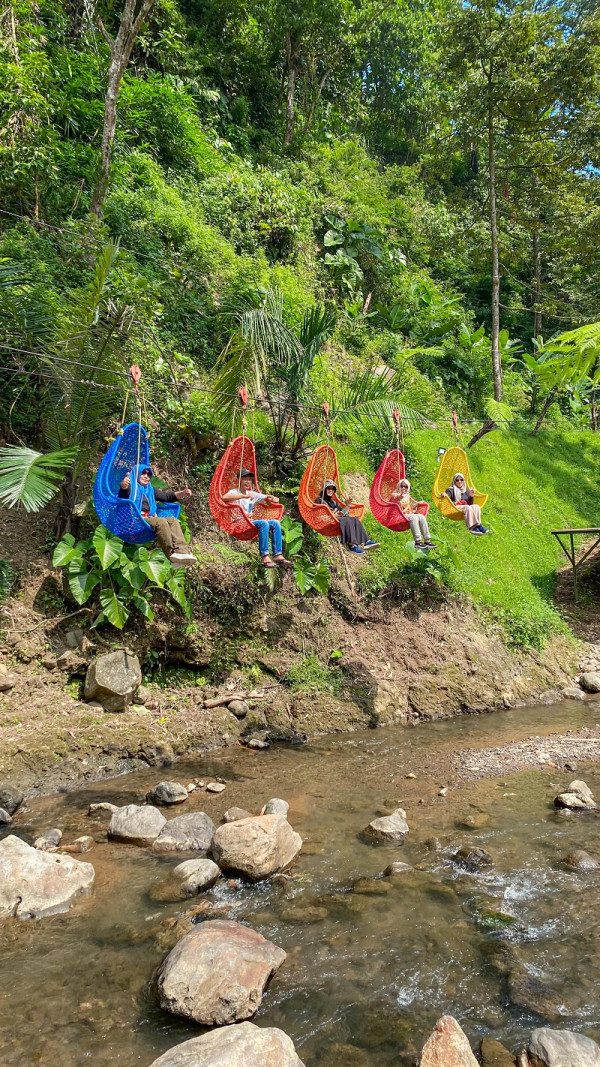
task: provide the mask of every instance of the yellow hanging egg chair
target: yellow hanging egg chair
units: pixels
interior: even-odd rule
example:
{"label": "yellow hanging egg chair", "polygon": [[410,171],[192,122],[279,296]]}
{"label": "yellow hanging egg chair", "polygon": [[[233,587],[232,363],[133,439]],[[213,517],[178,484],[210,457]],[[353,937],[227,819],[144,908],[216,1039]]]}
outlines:
{"label": "yellow hanging egg chair", "polygon": [[[435,505],[445,518],[461,521],[465,521],[462,508],[456,505],[444,494],[446,489],[452,484],[454,476],[459,472],[464,475],[468,487],[473,487],[467,456],[464,450],[457,446],[452,446],[444,455],[438,467],[432,490],[433,501]],[[489,495],[474,490],[474,503],[483,508]]]}

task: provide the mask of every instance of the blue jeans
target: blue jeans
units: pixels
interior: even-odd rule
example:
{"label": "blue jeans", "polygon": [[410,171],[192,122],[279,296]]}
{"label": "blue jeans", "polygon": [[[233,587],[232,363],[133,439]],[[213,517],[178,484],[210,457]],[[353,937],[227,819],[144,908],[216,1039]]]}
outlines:
{"label": "blue jeans", "polygon": [[262,557],[269,554],[269,531],[271,532],[272,544],[274,556],[282,553],[282,534],[280,522],[273,519],[271,520],[252,520],[258,531],[258,542],[259,552]]}

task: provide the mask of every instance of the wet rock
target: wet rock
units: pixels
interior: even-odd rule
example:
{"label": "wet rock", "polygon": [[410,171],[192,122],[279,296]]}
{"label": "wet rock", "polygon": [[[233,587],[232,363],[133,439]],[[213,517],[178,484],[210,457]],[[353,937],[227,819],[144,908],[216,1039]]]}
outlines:
{"label": "wet rock", "polygon": [[287,816],[289,809],[289,805],[285,800],[278,798],[271,798],[264,806],[260,814],[280,814],[287,818]]}
{"label": "wet rock", "polygon": [[487,826],[490,822],[490,818],[489,814],[481,812],[469,814],[457,821],[456,825],[460,828],[475,830],[481,829]]}
{"label": "wet rock", "polygon": [[108,837],[114,840],[141,846],[151,846],[160,833],[166,822],[164,815],[154,806],[139,806],[131,804],[120,808],[112,815],[107,831]]}
{"label": "wet rock", "polygon": [[62,831],[56,828],[52,828],[44,832],[35,839],[33,846],[36,850],[46,851],[57,848],[61,841],[62,837]]}
{"label": "wet rock", "polygon": [[188,798],[188,791],[186,787],[180,783],[171,781],[164,781],[159,783],[147,792],[145,800],[149,803],[161,806],[167,806],[185,802]]}
{"label": "wet rock", "polygon": [[262,750],[266,749],[270,747],[268,741],[260,738],[252,737],[246,743],[246,747],[257,750]]}
{"label": "wet rock", "polygon": [[157,742],[155,743],[147,743],[141,746],[139,752],[140,757],[146,761],[151,766],[171,766],[175,760],[175,753],[170,743],[166,742]]}
{"label": "wet rock", "polygon": [[84,689],[85,700],[98,700],[107,712],[122,712],[132,702],[136,691],[142,680],[140,664],[137,656],[123,650],[99,656],[89,667],[86,674]]}
{"label": "wet rock", "polygon": [[154,851],[161,852],[188,851],[208,852],[215,830],[215,826],[210,817],[204,812],[195,812],[179,816],[171,820],[163,826],[153,845]]}
{"label": "wet rock", "polygon": [[175,901],[190,898],[208,889],[215,884],[221,873],[219,868],[212,860],[205,858],[184,861],[176,866],[170,873],[167,878],[161,880],[152,887],[149,894],[152,900],[160,902]]}
{"label": "wet rock", "polygon": [[396,861],[386,867],[383,873],[386,877],[394,876],[410,872],[414,869],[410,864],[399,861]]}
{"label": "wet rock", "polygon": [[90,804],[88,811],[88,816],[92,817],[102,815],[112,815],[120,809],[117,805],[107,802],[98,802]]}
{"label": "wet rock", "polygon": [[207,783],[206,788],[206,792],[217,794],[222,792],[226,789],[226,784],[221,782],[214,781]]}
{"label": "wet rock", "polygon": [[563,695],[565,699],[578,700],[585,701],[585,693],[581,689],[574,687],[568,687],[563,690]]}
{"label": "wet rock", "polygon": [[516,1059],[499,1041],[488,1037],[484,1037],[481,1042],[480,1050],[481,1054],[482,1067],[515,1067]]}
{"label": "wet rock", "polygon": [[13,835],[0,841],[0,919],[12,916],[24,919],[41,917],[67,911],[74,900],[92,887],[95,874],[93,866],[66,856],[45,853],[31,847]]}
{"label": "wet rock", "polygon": [[600,1048],[596,1042],[580,1034],[566,1030],[554,1030],[547,1028],[540,1028],[533,1031],[527,1049],[529,1060],[531,1067],[600,1067]]}
{"label": "wet rock", "polygon": [[368,878],[364,877],[356,880],[353,884],[353,892],[358,894],[370,896],[385,896],[391,889],[391,884],[381,879]]}
{"label": "wet rock", "polygon": [[236,1026],[217,1030],[181,1043],[154,1061],[151,1067],[305,1067],[296,1053],[291,1039],[281,1030],[271,1027],[259,1027],[247,1021]]}
{"label": "wet rock", "polygon": [[357,1046],[343,1042],[335,1042],[326,1046],[322,1051],[322,1057],[319,1058],[319,1067],[372,1067],[372,1058],[370,1052]]}
{"label": "wet rock", "polygon": [[594,799],[591,791],[585,782],[576,780],[569,784],[566,791],[558,795],[553,802],[555,806],[561,808],[566,808],[577,811],[596,810],[597,806]]}
{"label": "wet rock", "polygon": [[600,673],[596,672],[585,672],[580,676],[579,683],[582,689],[589,693],[600,693]]}
{"label": "wet rock", "polygon": [[85,853],[91,850],[95,843],[94,838],[89,835],[83,835],[75,839],[71,848],[75,853]]}
{"label": "wet rock", "polygon": [[283,908],[280,913],[281,919],[286,922],[302,924],[310,924],[322,921],[328,917],[328,912],[326,908],[322,906],[312,905],[300,905]]}
{"label": "wet rock", "polygon": [[214,859],[224,869],[239,870],[252,880],[257,881],[288,868],[301,850],[303,840],[282,815],[273,814],[257,816],[221,825],[216,831],[211,848]]}
{"label": "wet rock", "polygon": [[0,825],[9,825],[13,822],[11,815],[5,809],[0,807]]}
{"label": "wet rock", "polygon": [[249,705],[243,700],[233,700],[228,705],[228,710],[238,718],[240,719],[245,717],[250,710]]}
{"label": "wet rock", "polygon": [[379,841],[401,841],[409,831],[409,827],[406,818],[406,813],[403,808],[398,808],[390,815],[372,820],[364,830],[363,834],[367,839]]}
{"label": "wet rock", "polygon": [[569,853],[563,857],[563,863],[571,870],[586,872],[598,869],[599,865],[597,860],[584,850],[576,849]]}
{"label": "wet rock", "polygon": [[24,797],[22,792],[15,787],[5,784],[4,786],[0,785],[0,806],[10,814],[8,815],[13,815],[22,804]]}
{"label": "wet rock", "polygon": [[482,848],[470,846],[462,846],[454,855],[454,860],[461,866],[470,871],[474,872],[493,864],[493,859],[489,852]]}
{"label": "wet rock", "polygon": [[433,1031],[422,1050],[420,1062],[421,1067],[478,1067],[477,1062],[474,1056],[467,1038],[459,1024],[452,1016],[445,1015],[436,1024]]}
{"label": "wet rock", "polygon": [[565,1014],[561,999],[552,990],[529,973],[523,968],[519,967],[511,971],[508,977],[508,990],[511,1003],[517,1006],[551,1021],[557,1020]]}
{"label": "wet rock", "polygon": [[589,786],[582,780],[572,780],[567,787],[567,792],[572,792],[580,796],[584,799],[592,801],[594,800],[593,794]]}
{"label": "wet rock", "polygon": [[435,837],[431,837],[425,840],[424,845],[428,851],[438,852],[442,851],[443,847],[439,838]]}
{"label": "wet rock", "polygon": [[225,812],[223,816],[223,822],[229,823],[252,817],[250,812],[239,807],[232,807]]}
{"label": "wet rock", "polygon": [[162,965],[158,980],[159,997],[162,1008],[207,1026],[221,1026],[247,1019],[254,1015],[260,1005],[265,987],[287,957],[286,953],[255,931],[236,922],[224,920],[215,920],[202,923],[184,937],[174,948]]}

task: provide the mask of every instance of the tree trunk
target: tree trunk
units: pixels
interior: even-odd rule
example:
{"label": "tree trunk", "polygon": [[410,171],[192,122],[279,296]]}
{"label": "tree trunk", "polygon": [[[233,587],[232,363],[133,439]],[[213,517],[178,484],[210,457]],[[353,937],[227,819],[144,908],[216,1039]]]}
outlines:
{"label": "tree trunk", "polygon": [[534,274],[533,297],[533,307],[534,321],[533,334],[535,338],[542,336],[542,308],[541,303],[542,299],[541,280],[541,262],[540,239],[539,230],[536,228],[533,235],[533,258]]}
{"label": "tree trunk", "polygon": [[535,437],[541,428],[544,419],[549,409],[556,398],[557,394],[557,391],[554,387],[549,393],[545,400],[534,427],[530,435]]}
{"label": "tree trunk", "polygon": [[327,80],[332,72],[333,68],[329,67],[322,76],[318,84],[316,92],[311,102],[306,118],[303,129],[303,134],[306,134],[311,128],[317,106],[321,98],[322,92]]}
{"label": "tree trunk", "polygon": [[482,437],[496,429],[497,429],[497,424],[493,419],[488,419],[484,424],[473,436],[467,444],[467,448],[473,447]]}
{"label": "tree trunk", "polygon": [[292,144],[294,134],[295,118],[296,57],[292,41],[292,36],[288,32],[285,39],[287,71],[286,114],[286,126],[284,138],[284,144],[287,146]]}
{"label": "tree trunk", "polygon": [[488,146],[489,168],[489,216],[491,247],[492,269],[491,316],[491,349],[494,391],[494,399],[498,402],[502,401],[503,390],[502,379],[502,369],[499,348],[500,316],[500,285],[496,196],[494,125],[493,109],[490,103],[488,111]]}

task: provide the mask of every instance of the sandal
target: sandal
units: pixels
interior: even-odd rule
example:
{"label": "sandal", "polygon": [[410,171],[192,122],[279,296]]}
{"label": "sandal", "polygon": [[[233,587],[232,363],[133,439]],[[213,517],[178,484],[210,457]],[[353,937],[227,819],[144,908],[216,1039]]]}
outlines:
{"label": "sandal", "polygon": [[293,563],[285,558],[282,554],[274,556],[274,560],[277,565],[289,569],[293,568]]}
{"label": "sandal", "polygon": [[262,564],[265,568],[270,569],[276,569],[276,564],[268,557],[263,557],[262,560]]}

